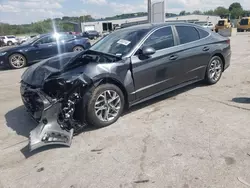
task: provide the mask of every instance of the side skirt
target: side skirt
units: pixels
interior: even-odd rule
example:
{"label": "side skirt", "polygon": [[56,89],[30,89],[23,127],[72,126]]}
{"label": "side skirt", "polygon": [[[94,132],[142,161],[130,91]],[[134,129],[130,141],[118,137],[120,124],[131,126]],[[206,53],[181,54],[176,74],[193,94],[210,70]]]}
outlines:
{"label": "side skirt", "polygon": [[129,105],[129,107],[131,107],[135,105],[139,104],[152,99],[165,94],[173,91],[184,87],[195,83],[200,81],[204,79],[196,79],[194,80],[190,80],[192,81],[185,82],[176,86],[166,89],[155,94],[140,100],[135,102],[131,102]]}

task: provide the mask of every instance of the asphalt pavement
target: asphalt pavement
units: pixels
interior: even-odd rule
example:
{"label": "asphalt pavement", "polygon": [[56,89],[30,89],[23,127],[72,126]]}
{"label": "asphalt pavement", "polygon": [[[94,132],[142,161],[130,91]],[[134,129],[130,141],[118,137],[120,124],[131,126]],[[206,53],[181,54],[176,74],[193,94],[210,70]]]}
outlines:
{"label": "asphalt pavement", "polygon": [[108,127],[97,130],[90,130],[74,137],[71,148],[54,146],[41,149],[30,154],[27,146],[29,133],[36,125],[26,112],[22,104],[19,93],[19,85],[20,77],[25,69],[17,70],[0,70],[0,187],[7,188],[97,188],[248,188],[250,184],[250,57],[250,33],[243,33],[231,38],[232,52],[232,58],[231,65],[216,85],[208,86],[199,83],[171,93],[134,107],[120,118],[118,122]]}

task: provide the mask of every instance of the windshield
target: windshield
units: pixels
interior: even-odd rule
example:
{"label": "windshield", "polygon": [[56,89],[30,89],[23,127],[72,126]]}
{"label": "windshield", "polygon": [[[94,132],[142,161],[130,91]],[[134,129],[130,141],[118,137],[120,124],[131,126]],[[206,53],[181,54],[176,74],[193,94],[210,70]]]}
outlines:
{"label": "windshield", "polygon": [[249,20],[247,19],[243,19],[240,21],[240,25],[248,25]]}
{"label": "windshield", "polygon": [[123,56],[129,53],[135,46],[149,31],[149,29],[122,29],[124,30],[119,30],[112,33],[105,37],[90,48],[92,50],[119,56]]}
{"label": "windshield", "polygon": [[220,26],[224,26],[224,22],[226,21],[222,20],[218,22],[219,27]]}

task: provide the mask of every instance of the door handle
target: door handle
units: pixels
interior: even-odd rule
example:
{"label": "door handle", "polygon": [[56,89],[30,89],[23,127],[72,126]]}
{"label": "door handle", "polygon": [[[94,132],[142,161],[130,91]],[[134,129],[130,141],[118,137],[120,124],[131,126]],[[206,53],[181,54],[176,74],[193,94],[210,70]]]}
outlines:
{"label": "door handle", "polygon": [[179,57],[176,55],[171,55],[169,59],[171,60],[175,60]]}
{"label": "door handle", "polygon": [[205,47],[204,46],[203,51],[207,51],[211,48],[208,47]]}

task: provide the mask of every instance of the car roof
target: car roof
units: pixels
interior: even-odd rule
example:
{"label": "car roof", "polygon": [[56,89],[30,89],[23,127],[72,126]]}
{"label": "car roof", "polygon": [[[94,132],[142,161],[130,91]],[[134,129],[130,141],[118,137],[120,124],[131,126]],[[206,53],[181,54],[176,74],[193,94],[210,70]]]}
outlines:
{"label": "car roof", "polygon": [[62,34],[68,34],[65,32],[49,32],[51,33],[39,34],[40,37],[48,36],[51,35],[55,33]]}
{"label": "car roof", "polygon": [[198,26],[199,28],[199,25],[191,23],[181,22],[168,22],[164,23],[152,23],[137,25],[124,28],[122,29],[131,30],[136,30],[145,29],[152,30],[160,28],[166,26],[178,25],[179,26],[183,25],[184,26],[193,26],[197,27]]}

